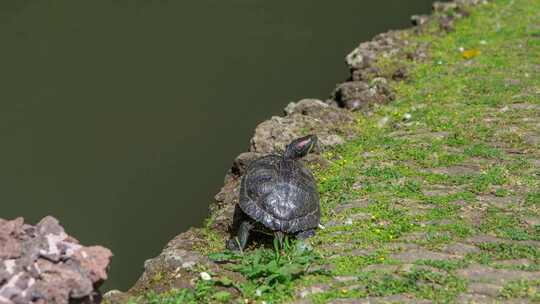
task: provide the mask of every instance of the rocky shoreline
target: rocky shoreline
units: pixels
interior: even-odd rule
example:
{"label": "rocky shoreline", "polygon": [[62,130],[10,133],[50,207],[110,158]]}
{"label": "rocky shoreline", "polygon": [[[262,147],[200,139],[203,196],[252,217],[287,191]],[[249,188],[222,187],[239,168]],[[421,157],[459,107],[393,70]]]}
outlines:
{"label": "rocky shoreline", "polygon": [[[215,201],[210,207],[210,214],[206,228],[192,228],[176,237],[167,244],[160,255],[145,262],[143,274],[132,288],[127,292],[111,291],[105,295],[106,300],[112,303],[122,303],[129,297],[149,291],[162,292],[174,288],[194,288],[199,275],[198,269],[205,269],[214,273],[222,273],[241,282],[243,278],[210,261],[206,256],[208,238],[226,239],[230,232],[230,226],[234,207],[237,202],[240,178],[249,162],[262,155],[282,150],[286,144],[293,139],[309,133],[317,134],[320,139],[319,153],[312,154],[304,161],[317,166],[325,167],[325,160],[320,156],[320,152],[342,144],[354,135],[354,111],[363,111],[366,115],[370,115],[370,109],[380,104],[391,102],[394,98],[392,82],[406,81],[409,76],[407,66],[395,62],[419,62],[429,58],[426,44],[412,42],[409,37],[428,31],[434,35],[442,35],[453,30],[454,22],[469,15],[468,11],[475,6],[487,3],[487,0],[456,0],[449,2],[434,2],[432,15],[415,15],[410,18],[414,27],[403,30],[392,30],[378,35],[370,41],[362,43],[346,56],[345,60],[350,72],[349,80],[337,85],[328,100],[304,99],[286,106],[284,116],[272,118],[258,125],[250,142],[249,151],[240,154],[234,161],[224,180],[224,185],[215,197]],[[387,60],[393,64],[385,64]]]}

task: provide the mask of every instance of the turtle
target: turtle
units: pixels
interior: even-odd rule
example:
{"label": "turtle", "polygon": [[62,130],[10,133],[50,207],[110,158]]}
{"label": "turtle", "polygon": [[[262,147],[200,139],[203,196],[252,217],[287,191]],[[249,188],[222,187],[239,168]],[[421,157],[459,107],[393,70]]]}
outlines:
{"label": "turtle", "polygon": [[284,153],[267,155],[252,161],[248,166],[241,180],[239,202],[236,206],[233,224],[236,228],[231,238],[226,243],[227,248],[234,251],[244,250],[251,230],[255,228],[261,228],[266,232],[272,232],[281,244],[285,235],[293,235],[302,240],[315,235],[315,230],[320,224],[320,205],[316,182],[311,172],[298,160],[306,155],[316,146],[318,139],[316,135],[310,135],[293,140],[288,144]]}

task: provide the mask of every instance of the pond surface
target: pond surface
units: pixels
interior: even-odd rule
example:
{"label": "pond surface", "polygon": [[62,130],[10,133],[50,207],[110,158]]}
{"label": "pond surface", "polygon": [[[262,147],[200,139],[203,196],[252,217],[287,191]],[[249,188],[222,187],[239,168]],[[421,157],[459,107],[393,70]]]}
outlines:
{"label": "pond surface", "polygon": [[157,255],[169,239],[191,226],[201,225],[213,196],[220,189],[225,173],[236,155],[247,150],[249,140],[256,125],[272,115],[277,115],[288,102],[306,97],[327,98],[337,83],[348,77],[343,57],[362,41],[388,29],[408,26],[410,14],[430,12],[431,0],[328,1],[198,0],[189,1],[105,0],[1,0],[0,5],[0,141],[0,218],[23,216],[32,223],[49,214],[59,218],[67,230],[85,244],[103,244],[116,253],[106,288],[127,289],[141,274],[144,259]]}

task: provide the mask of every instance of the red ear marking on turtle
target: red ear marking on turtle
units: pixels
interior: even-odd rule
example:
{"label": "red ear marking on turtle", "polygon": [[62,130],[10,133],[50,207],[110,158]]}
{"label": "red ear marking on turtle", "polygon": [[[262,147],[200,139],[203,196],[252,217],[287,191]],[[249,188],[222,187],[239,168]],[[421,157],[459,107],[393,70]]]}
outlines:
{"label": "red ear marking on turtle", "polygon": [[311,139],[308,139],[304,140],[298,143],[296,146],[300,148],[303,147],[311,142]]}

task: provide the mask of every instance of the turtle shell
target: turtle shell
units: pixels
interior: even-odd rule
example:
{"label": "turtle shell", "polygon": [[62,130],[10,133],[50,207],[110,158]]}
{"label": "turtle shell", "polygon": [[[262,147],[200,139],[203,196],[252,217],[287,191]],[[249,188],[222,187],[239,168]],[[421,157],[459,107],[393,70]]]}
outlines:
{"label": "turtle shell", "polygon": [[269,155],[256,160],[249,165],[241,183],[239,205],[243,212],[256,221],[261,223],[267,228],[274,231],[280,231],[288,233],[294,233],[316,228],[320,221],[320,211],[319,196],[313,175],[301,162],[278,155]]}

